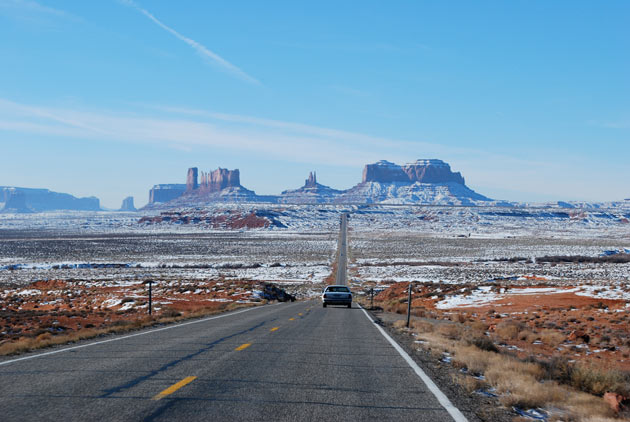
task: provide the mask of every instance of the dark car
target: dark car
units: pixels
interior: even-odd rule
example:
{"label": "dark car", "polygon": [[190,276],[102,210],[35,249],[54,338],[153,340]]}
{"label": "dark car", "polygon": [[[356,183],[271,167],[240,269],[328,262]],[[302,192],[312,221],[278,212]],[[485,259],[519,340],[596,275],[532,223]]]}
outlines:
{"label": "dark car", "polygon": [[328,285],[324,290],[322,296],[323,308],[330,304],[331,305],[345,305],[349,308],[351,308],[352,300],[352,294],[350,290],[347,286],[343,285]]}

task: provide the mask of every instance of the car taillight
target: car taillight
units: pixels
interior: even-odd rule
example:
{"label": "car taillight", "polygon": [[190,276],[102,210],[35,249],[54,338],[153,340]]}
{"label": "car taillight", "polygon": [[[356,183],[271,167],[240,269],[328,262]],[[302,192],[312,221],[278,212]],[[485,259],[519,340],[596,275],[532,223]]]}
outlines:
{"label": "car taillight", "polygon": [[327,294],[324,294],[323,297],[326,298],[328,297]]}

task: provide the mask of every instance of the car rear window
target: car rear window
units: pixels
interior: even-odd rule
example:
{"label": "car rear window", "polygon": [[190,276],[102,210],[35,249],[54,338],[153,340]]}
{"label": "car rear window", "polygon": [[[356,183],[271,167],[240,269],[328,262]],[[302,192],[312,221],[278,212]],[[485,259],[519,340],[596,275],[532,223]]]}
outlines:
{"label": "car rear window", "polygon": [[331,292],[349,292],[349,290],[347,287],[341,286],[330,286],[326,288],[326,291]]}

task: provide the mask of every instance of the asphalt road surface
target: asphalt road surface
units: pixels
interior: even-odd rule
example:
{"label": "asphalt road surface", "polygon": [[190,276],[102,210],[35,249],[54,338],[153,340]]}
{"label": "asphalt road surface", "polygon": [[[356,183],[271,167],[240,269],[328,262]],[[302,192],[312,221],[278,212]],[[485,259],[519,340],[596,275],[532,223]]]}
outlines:
{"label": "asphalt road surface", "polygon": [[338,249],[337,247],[338,260],[336,284],[341,285],[347,285],[347,223],[348,213],[341,214],[340,223],[340,231],[338,241]]}
{"label": "asphalt road surface", "polygon": [[0,360],[0,420],[12,421],[33,420],[69,421],[202,420],[384,420],[445,421],[453,420],[408,364],[359,308],[332,307],[322,308],[318,300],[265,306],[206,319],[140,332],[132,335],[109,337],[89,343],[16,358],[5,357]]}

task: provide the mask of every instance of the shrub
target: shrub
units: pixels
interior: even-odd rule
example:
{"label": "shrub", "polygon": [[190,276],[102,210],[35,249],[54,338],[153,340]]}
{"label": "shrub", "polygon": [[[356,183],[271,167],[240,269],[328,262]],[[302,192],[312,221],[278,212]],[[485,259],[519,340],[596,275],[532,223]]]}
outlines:
{"label": "shrub", "polygon": [[173,318],[181,316],[181,313],[175,310],[176,309],[168,308],[168,307],[161,310],[160,315],[161,317],[168,318]]}
{"label": "shrub", "polygon": [[512,321],[503,322],[498,324],[496,328],[495,332],[498,337],[503,340],[513,340],[517,338],[518,334],[522,331],[523,327],[521,323],[519,323]]}
{"label": "shrub", "polygon": [[398,320],[394,322],[393,325],[396,328],[401,329],[406,327],[406,320]]}
{"label": "shrub", "polygon": [[424,321],[420,321],[414,320],[411,325],[414,332],[419,333],[433,332],[434,328],[434,325],[429,322]]}
{"label": "shrub", "polygon": [[461,338],[462,330],[461,326],[454,324],[441,324],[438,328],[438,333],[448,338],[453,340]]}
{"label": "shrub", "polygon": [[623,395],[630,395],[630,373],[618,371],[603,370],[583,365],[576,365],[571,374],[571,385],[577,389],[597,395],[602,395],[606,392],[614,392]]}
{"label": "shrub", "polygon": [[548,345],[555,347],[562,343],[566,340],[566,336],[561,333],[561,332],[553,330],[543,330],[540,335],[540,338],[542,342]]}
{"label": "shrub", "polygon": [[473,345],[482,350],[492,352],[498,353],[499,351],[492,340],[486,336],[477,336],[467,340],[469,344]]}

